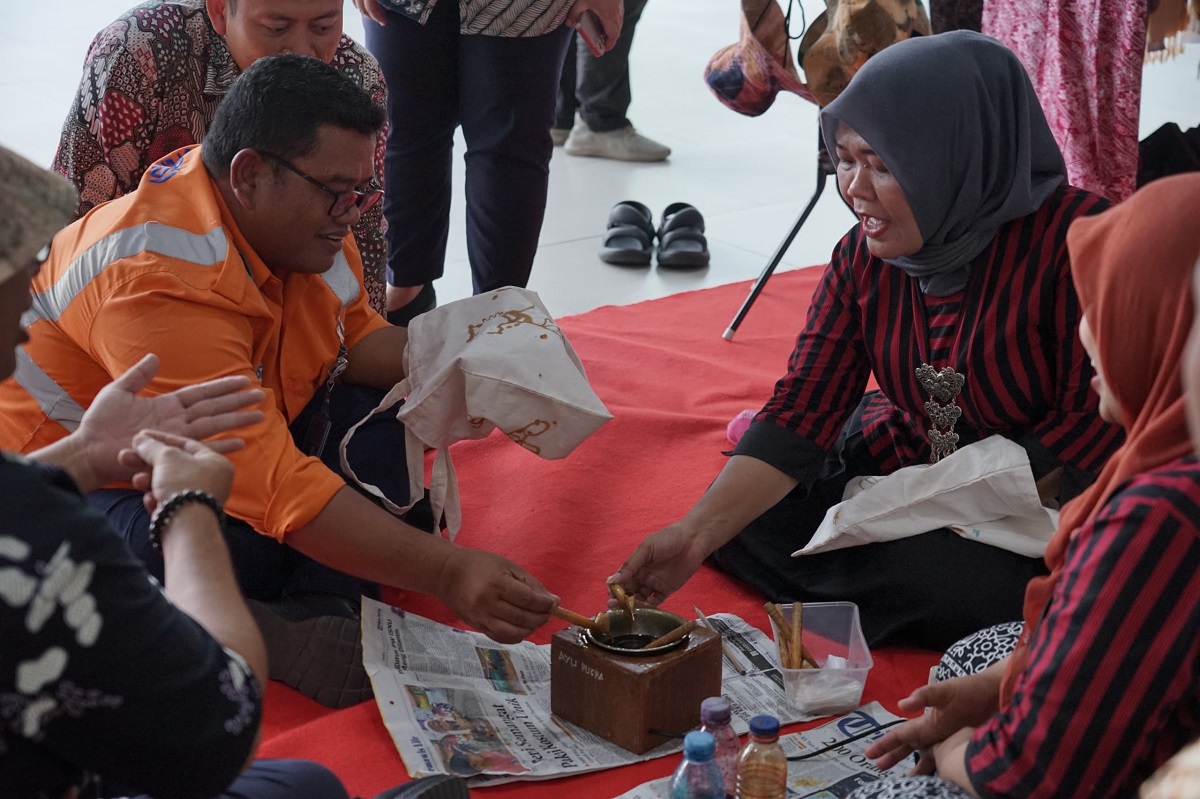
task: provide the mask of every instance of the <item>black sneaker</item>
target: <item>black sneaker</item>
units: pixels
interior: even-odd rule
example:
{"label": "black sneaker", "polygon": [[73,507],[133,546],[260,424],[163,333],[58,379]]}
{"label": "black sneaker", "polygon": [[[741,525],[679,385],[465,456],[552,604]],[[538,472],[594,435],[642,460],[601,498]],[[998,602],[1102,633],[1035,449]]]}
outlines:
{"label": "black sneaker", "polygon": [[248,600],[247,604],[261,631],[266,644],[270,678],[282,681],[327,707],[342,708],[368,700],[373,696],[372,686],[363,665],[359,606],[347,598],[329,594],[305,593],[270,602]]}
{"label": "black sneaker", "polygon": [[465,781],[460,777],[448,775],[436,775],[415,780],[385,791],[377,795],[374,799],[469,799],[469,792]]}

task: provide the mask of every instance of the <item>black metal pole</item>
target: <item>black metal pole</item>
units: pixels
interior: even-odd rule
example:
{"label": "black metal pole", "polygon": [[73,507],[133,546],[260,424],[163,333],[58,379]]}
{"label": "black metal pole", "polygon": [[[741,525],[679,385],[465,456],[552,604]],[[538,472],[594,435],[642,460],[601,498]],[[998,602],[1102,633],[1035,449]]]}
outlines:
{"label": "black metal pole", "polygon": [[727,341],[732,341],[737,330],[765,285],[779,264],[801,228],[816,205],[825,187],[827,179],[832,172],[832,164],[828,164],[828,158],[822,146],[818,154],[817,184],[814,192],[806,207],[792,227],[789,233],[779,245],[766,266],[752,287],[750,292],[722,337]]}

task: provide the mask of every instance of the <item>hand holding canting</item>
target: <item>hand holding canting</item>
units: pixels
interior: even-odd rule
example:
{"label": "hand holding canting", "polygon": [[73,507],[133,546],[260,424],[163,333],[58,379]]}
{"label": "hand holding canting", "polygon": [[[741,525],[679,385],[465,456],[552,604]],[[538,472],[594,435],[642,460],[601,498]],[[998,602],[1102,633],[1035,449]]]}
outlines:
{"label": "hand holding canting", "polygon": [[667,526],[647,537],[609,581],[621,584],[629,593],[634,594],[651,606],[656,606],[667,596],[682,586],[698,569],[708,554],[697,531],[684,520]]}
{"label": "hand holding canting", "polygon": [[531,575],[515,563],[490,552],[455,546],[438,579],[437,595],[461,620],[500,643],[515,643],[524,639],[534,630],[549,620],[551,612],[560,600]]}

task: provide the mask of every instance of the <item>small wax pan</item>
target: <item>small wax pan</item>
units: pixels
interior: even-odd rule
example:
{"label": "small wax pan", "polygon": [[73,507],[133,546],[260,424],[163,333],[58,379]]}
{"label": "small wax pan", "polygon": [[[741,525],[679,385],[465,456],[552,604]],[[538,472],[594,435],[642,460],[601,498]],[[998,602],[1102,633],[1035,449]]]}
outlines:
{"label": "small wax pan", "polygon": [[637,656],[659,654],[673,650],[686,644],[689,635],[685,635],[674,641],[648,649],[643,647],[671,631],[685,624],[686,620],[675,614],[655,608],[640,607],[635,610],[632,625],[628,613],[623,609],[609,610],[603,615],[607,617],[609,629],[608,634],[591,630],[585,630],[587,640],[598,647],[618,654]]}

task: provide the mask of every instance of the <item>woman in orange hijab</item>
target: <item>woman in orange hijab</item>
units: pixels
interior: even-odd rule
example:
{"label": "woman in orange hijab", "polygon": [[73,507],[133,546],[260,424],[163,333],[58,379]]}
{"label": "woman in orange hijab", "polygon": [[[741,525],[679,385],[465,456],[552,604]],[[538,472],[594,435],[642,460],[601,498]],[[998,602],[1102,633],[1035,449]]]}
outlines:
{"label": "woman in orange hijab", "polygon": [[1188,432],[1186,400],[1180,374],[1195,311],[1190,285],[1200,246],[1195,210],[1200,204],[1200,175],[1192,174],[1155,181],[1126,202],[1098,216],[1076,220],[1068,233],[1071,267],[1083,311],[1079,337],[1097,369],[1091,386],[1100,397],[1100,416],[1123,425],[1128,435],[1091,488],[1063,509],[1058,532],[1045,553],[1050,575],[1032,580],[1026,593],[1024,630],[1014,653],[981,673],[924,686],[899,704],[904,711],[932,711],[887,733],[866,752],[887,769],[917,750],[923,753],[913,776],[872,783],[851,797],[1112,797],[1132,795],[1140,782],[1200,732],[1200,508],[1200,471]]}

